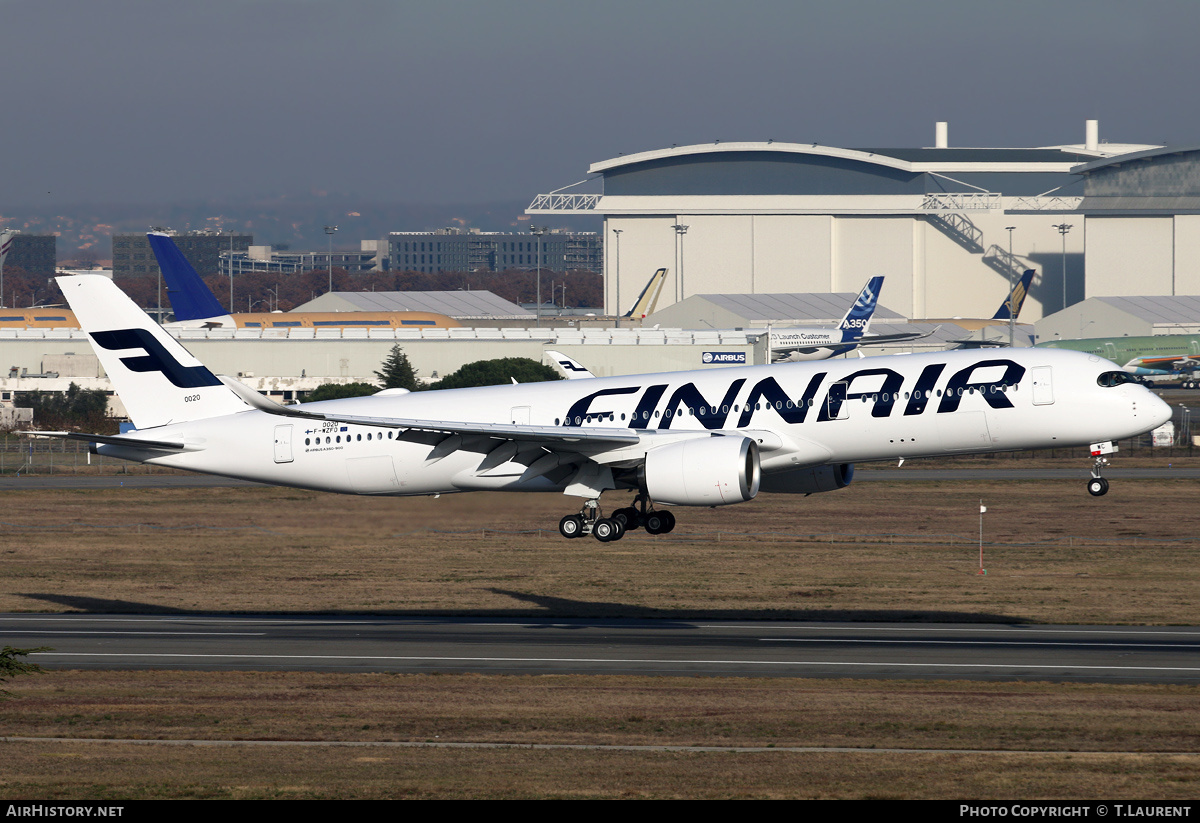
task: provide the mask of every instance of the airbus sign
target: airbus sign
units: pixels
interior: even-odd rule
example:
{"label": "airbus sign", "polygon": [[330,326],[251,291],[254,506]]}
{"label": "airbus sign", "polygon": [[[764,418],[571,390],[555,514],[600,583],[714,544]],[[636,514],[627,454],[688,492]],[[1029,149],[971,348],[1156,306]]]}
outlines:
{"label": "airbus sign", "polygon": [[746,364],[747,361],[745,352],[711,352],[707,351],[702,353],[702,362],[705,364]]}

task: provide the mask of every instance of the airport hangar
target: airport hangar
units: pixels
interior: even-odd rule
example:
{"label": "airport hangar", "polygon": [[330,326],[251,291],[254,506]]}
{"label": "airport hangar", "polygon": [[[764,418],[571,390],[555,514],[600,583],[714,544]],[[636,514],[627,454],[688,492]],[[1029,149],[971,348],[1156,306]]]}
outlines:
{"label": "airport hangar", "polygon": [[1032,322],[1093,296],[1200,294],[1200,148],[1100,143],[1097,121],[1087,121],[1084,143],[1037,148],[951,148],[945,124],[938,124],[934,148],[844,149],[809,143],[711,143],[647,151],[594,163],[589,170],[602,193],[572,194],[569,187],[535,198],[527,211],[535,219],[561,213],[592,213],[604,217],[606,311],[630,305],[652,270],[666,266],[672,271],[659,308],[696,294],[828,292],[856,292],[871,275],[886,275],[882,302],[909,318],[990,317],[1008,293],[1010,279],[1026,268],[1038,270],[1021,318]]}

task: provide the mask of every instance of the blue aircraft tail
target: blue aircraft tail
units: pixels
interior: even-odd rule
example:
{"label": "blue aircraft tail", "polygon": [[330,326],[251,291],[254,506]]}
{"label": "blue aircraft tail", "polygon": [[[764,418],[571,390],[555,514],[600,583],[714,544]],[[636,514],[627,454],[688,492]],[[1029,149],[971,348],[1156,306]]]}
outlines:
{"label": "blue aircraft tail", "polygon": [[222,307],[169,235],[157,232],[150,232],[148,239],[168,288],[168,298],[177,322],[223,316],[230,313]]}
{"label": "blue aircraft tail", "polygon": [[1025,271],[1020,279],[1013,289],[1011,297],[1011,315],[1010,311],[1010,300],[1006,298],[992,319],[997,320],[1003,320],[1016,319],[1019,315],[1035,272],[1032,268]]}
{"label": "blue aircraft tail", "polygon": [[876,307],[884,278],[883,276],[871,277],[852,306],[839,324],[837,328],[843,332],[843,342],[851,342],[860,339],[867,331],[874,311]]}

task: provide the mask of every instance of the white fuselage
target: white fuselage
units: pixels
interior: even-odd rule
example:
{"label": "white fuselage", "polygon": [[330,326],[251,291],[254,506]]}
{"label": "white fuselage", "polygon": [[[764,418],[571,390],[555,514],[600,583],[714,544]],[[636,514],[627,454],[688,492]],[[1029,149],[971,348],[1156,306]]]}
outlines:
{"label": "white fuselage", "polygon": [[[1113,364],[1092,355],[1053,349],[1006,349],[994,352],[961,351],[788,365],[758,366],[355,398],[308,404],[303,409],[346,416],[570,428],[632,430],[642,436],[636,446],[588,446],[586,457],[604,466],[631,466],[650,450],[683,437],[740,433],[759,442],[763,473],[859,461],[1084,445],[1136,436],[1170,419],[1169,407],[1142,386],[1129,383],[1104,388],[1096,378],[1114,370]],[[567,484],[544,475],[528,478],[529,448],[474,434],[452,448],[434,449],[447,435],[432,433],[422,443],[399,439],[399,430],[378,425],[315,422],[248,410],[239,413],[142,430],[129,436],[185,443],[194,450],[164,455],[119,446],[99,445],[100,453],[202,472],[291,486],[347,493],[414,495],[473,490],[562,491]],[[523,459],[496,463],[501,445]]]}

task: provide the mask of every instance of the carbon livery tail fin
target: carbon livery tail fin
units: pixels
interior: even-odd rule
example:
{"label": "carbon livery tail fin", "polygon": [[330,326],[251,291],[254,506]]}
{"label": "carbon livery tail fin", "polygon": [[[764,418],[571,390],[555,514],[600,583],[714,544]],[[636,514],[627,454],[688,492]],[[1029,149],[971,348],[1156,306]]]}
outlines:
{"label": "carbon livery tail fin", "polygon": [[139,308],[108,278],[99,274],[57,277],[60,287],[83,329],[88,333],[96,354],[135,425],[139,429],[230,414],[248,409],[245,403]]}

